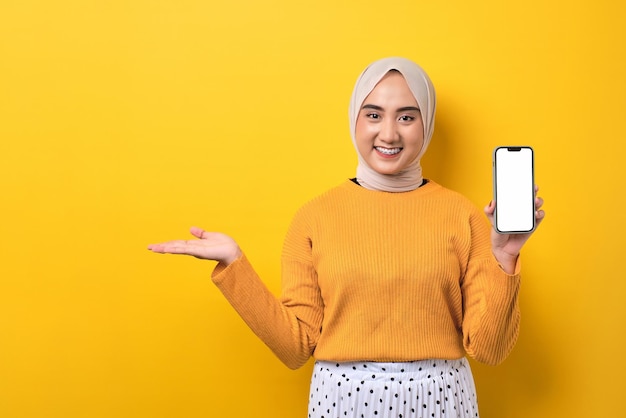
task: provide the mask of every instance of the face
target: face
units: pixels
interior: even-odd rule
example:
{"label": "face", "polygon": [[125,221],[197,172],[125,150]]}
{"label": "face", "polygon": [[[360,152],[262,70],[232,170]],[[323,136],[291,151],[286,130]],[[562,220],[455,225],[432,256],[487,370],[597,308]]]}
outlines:
{"label": "face", "polygon": [[367,164],[379,174],[395,174],[406,168],[416,159],[422,148],[424,141],[424,129],[419,107],[404,78],[399,72],[393,71],[387,73],[364,100],[357,117],[355,132],[355,138],[358,151]]}

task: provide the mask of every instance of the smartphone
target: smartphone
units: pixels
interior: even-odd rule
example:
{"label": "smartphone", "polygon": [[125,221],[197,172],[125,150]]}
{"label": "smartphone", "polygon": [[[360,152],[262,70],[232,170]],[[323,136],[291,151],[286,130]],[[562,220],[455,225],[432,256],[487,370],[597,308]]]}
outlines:
{"label": "smartphone", "polygon": [[520,233],[527,233],[533,231],[536,225],[535,213],[534,170],[534,150],[528,146],[499,146],[493,150],[493,163],[494,199],[496,206],[494,217],[494,226],[496,231],[503,234]]}

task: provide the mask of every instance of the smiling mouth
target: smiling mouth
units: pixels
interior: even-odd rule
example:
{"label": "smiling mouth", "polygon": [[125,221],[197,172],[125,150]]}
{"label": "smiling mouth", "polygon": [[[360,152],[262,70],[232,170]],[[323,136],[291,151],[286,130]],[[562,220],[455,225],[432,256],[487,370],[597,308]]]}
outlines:
{"label": "smiling mouth", "polygon": [[377,151],[384,155],[389,156],[395,155],[401,152],[402,150],[402,148],[390,148],[378,147],[374,147]]}

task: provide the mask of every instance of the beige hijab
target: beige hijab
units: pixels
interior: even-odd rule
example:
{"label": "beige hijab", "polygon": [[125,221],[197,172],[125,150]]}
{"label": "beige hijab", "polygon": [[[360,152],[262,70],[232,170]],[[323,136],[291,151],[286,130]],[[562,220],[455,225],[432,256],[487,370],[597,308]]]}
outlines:
{"label": "beige hijab", "polygon": [[[413,62],[405,58],[391,57],[376,61],[368,66],[359,77],[354,88],[349,108],[350,128],[353,144],[357,148],[358,162],[356,178],[360,185],[368,189],[390,192],[401,192],[413,190],[419,187],[423,181],[422,171],[420,161],[426,150],[433,134],[435,117],[436,99],[434,87],[430,79],[423,69]],[[355,135],[357,117],[364,100],[384,76],[391,70],[396,70],[403,75],[420,108],[424,130],[424,142],[419,154],[406,169],[398,173],[391,175],[380,174],[368,165],[358,151]]]}

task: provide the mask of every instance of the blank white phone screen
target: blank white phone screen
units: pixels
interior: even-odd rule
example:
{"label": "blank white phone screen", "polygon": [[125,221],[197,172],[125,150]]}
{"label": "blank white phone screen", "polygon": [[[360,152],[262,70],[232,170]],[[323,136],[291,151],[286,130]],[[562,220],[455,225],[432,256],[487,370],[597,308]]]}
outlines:
{"label": "blank white phone screen", "polygon": [[496,230],[503,233],[528,232],[534,230],[535,222],[534,187],[533,170],[533,150],[529,147],[498,147],[494,152],[494,174],[496,210],[495,218]]}

